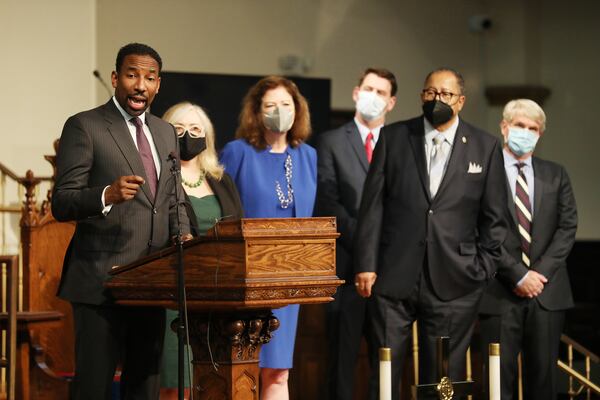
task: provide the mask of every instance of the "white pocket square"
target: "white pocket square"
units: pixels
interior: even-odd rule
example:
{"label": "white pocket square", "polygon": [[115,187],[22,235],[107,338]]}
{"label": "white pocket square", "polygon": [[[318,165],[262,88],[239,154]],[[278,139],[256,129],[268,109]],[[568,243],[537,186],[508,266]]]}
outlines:
{"label": "white pocket square", "polygon": [[473,173],[471,174],[481,173],[482,171],[482,166],[475,163],[471,162],[470,161],[469,166],[467,173]]}

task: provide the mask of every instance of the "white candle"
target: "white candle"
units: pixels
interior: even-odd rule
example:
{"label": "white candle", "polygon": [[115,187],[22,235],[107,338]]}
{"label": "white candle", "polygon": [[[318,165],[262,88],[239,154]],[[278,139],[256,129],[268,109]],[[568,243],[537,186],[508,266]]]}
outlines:
{"label": "white candle", "polygon": [[379,351],[379,377],[380,381],[379,394],[379,400],[392,400],[392,394],[391,353],[391,348],[380,348]]}
{"label": "white candle", "polygon": [[489,400],[500,400],[500,395],[501,391],[500,384],[500,343],[489,343],[489,360],[488,364],[489,368]]}

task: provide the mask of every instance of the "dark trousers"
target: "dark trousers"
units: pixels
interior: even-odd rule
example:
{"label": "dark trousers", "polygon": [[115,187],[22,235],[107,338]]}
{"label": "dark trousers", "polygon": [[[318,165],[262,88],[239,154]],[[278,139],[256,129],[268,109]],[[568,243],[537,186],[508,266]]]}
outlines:
{"label": "dark trousers", "polygon": [[72,302],[75,330],[75,376],[71,388],[71,400],[109,400],[111,396],[111,388],[114,374],[119,360],[122,366],[121,383],[121,400],[158,400],[160,387],[160,370],[165,323],[165,310],[161,308],[108,306],[99,306]]}
{"label": "dark trousers", "polygon": [[[483,287],[465,296],[449,301],[442,301],[435,295],[427,273],[422,273],[417,284],[408,298],[398,300],[375,294],[369,304],[370,315],[372,316],[372,335],[374,347],[391,347],[392,363],[392,398],[396,400],[400,399],[400,383],[402,368],[412,335],[412,323],[416,320],[418,324],[419,356],[419,383],[434,383],[436,379],[437,364],[436,343],[439,336],[450,336],[449,373],[452,381],[465,381],[466,351],[470,344],[474,322],[477,316],[477,308],[483,292]],[[379,382],[378,351],[372,351],[370,355],[371,375],[369,385],[369,399],[375,400],[379,398]]]}
{"label": "dark trousers", "polygon": [[533,400],[551,400],[557,398],[557,376],[558,370],[557,363],[561,332],[563,328],[565,316],[565,311],[548,311],[542,308],[536,300],[532,300],[513,305],[501,315],[480,315],[480,322],[482,345],[482,352],[486,371],[484,375],[487,379],[488,344],[494,342],[500,343],[501,389],[501,398],[505,400],[518,399],[518,353],[522,352],[522,378],[524,399]]}
{"label": "dark trousers", "polygon": [[359,296],[353,283],[341,286],[337,291],[334,302],[328,304],[329,343],[330,353],[329,358],[330,362],[329,371],[329,400],[353,400],[355,368],[360,348],[361,339],[365,331],[365,324],[367,308],[367,300]]}

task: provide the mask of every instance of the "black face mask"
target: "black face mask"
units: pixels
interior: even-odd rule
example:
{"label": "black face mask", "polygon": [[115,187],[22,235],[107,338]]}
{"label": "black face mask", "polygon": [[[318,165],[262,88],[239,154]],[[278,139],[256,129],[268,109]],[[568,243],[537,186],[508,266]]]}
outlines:
{"label": "black face mask", "polygon": [[185,131],[183,135],[178,138],[179,142],[180,152],[180,158],[185,161],[189,161],[206,149],[206,138],[204,137],[194,138],[190,136],[188,131]]}
{"label": "black face mask", "polygon": [[438,100],[432,100],[423,103],[422,108],[425,118],[435,127],[439,126],[449,121],[453,116],[453,110],[450,106],[445,103]]}

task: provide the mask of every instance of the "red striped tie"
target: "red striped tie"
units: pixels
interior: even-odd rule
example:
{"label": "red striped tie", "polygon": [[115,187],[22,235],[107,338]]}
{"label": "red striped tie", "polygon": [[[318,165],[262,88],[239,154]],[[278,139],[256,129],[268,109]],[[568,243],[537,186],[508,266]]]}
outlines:
{"label": "red striped tie", "polygon": [[373,136],[372,132],[369,132],[366,139],[365,144],[365,149],[368,162],[371,163],[373,152],[373,148],[372,144],[373,140]]}
{"label": "red striped tie", "polygon": [[531,228],[532,221],[531,206],[529,198],[529,189],[523,168],[526,164],[520,163],[517,165],[518,171],[515,194],[515,198],[516,214],[518,222],[518,227],[521,240],[522,258],[523,263],[528,267],[530,267],[530,262]]}

